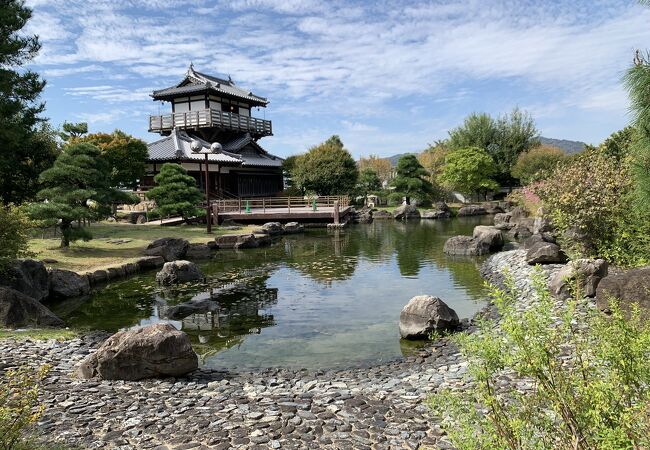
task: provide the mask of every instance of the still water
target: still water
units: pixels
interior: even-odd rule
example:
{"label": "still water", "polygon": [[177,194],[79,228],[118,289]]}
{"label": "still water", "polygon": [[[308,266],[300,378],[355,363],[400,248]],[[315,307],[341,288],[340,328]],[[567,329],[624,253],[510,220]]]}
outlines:
{"label": "still water", "polygon": [[[199,264],[207,278],[205,282],[166,288],[156,286],[154,272],[110,285],[86,299],[68,300],[49,306],[72,327],[113,331],[166,320],[189,334],[205,366],[217,368],[251,368],[266,367],[327,368],[357,366],[391,360],[411,351],[418,345],[400,341],[398,323],[401,309],[414,295],[429,294],[440,297],[456,310],[460,318],[470,317],[484,305],[484,288],[478,271],[481,259],[449,257],[442,252],[444,241],[452,235],[471,234],[474,225],[490,223],[490,218],[470,217],[448,220],[411,222],[377,221],[369,225],[357,225],[341,231],[309,230],[303,235],[281,237],[271,247],[239,251],[229,250],[218,251],[212,261]],[[200,299],[211,299],[210,310],[175,320],[166,319],[170,308],[180,303]]]}

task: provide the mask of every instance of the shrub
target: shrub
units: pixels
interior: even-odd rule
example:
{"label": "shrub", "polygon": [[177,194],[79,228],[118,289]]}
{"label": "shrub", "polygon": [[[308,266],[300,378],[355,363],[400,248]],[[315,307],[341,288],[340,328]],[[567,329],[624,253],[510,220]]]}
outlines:
{"label": "shrub", "polygon": [[0,271],[5,268],[12,261],[18,258],[29,256],[32,254],[28,249],[29,231],[31,228],[31,222],[21,209],[12,205],[7,206],[0,206]]}
{"label": "shrub", "polygon": [[195,216],[199,216],[204,213],[202,209],[198,207],[199,203],[203,200],[203,195],[196,186],[196,181],[192,176],[188,175],[186,170],[178,164],[167,163],[162,166],[160,171],[154,178],[157,186],[151,189],[147,193],[147,198],[156,201],[156,206],[153,211],[155,217],[167,217],[175,215],[179,216],[186,220]]}
{"label": "shrub", "polygon": [[[456,340],[469,362],[468,371],[473,381],[462,389],[441,391],[431,399],[431,405],[439,417],[454,446],[460,450],[504,448],[511,449],[647,449],[650,443],[650,324],[640,321],[638,307],[628,322],[614,301],[611,318],[588,308],[586,320],[575,320],[579,300],[571,300],[556,306],[547,289],[545,279],[539,271],[533,278],[538,301],[524,312],[517,312],[514,280],[509,279],[504,290],[493,288],[491,294],[501,318],[499,329],[489,320],[480,320],[478,332],[459,336]],[[530,388],[524,393],[516,390],[512,383],[502,383],[503,379],[514,376],[522,378]]]}
{"label": "shrub", "polygon": [[415,155],[411,154],[407,154],[399,159],[396,169],[396,174],[390,184],[399,192],[403,192],[407,199],[408,204],[411,198],[418,198],[422,200],[429,199],[429,201],[434,194],[433,186],[429,180],[427,171],[422,166]]}
{"label": "shrub", "polygon": [[403,199],[405,196],[405,194],[401,192],[391,192],[388,196],[388,201],[387,199],[388,206],[398,206],[402,204],[403,203]]}
{"label": "shrub", "polygon": [[556,147],[544,145],[530,149],[526,152],[520,154],[517,158],[516,162],[512,168],[511,173],[514,178],[519,179],[522,184],[527,184],[544,179],[550,174],[560,161],[561,162],[565,157],[564,151]]}
{"label": "shrub", "polygon": [[619,162],[595,149],[580,154],[564,164],[560,164],[549,178],[535,187],[534,191],[541,199],[560,235],[560,239],[564,249],[572,256],[602,256],[605,249],[620,236],[622,224],[626,223],[632,208],[633,183],[631,180],[629,158]]}
{"label": "shrub", "polygon": [[476,147],[469,147],[451,150],[447,155],[445,159],[445,165],[439,178],[442,183],[449,189],[456,190],[464,194],[471,194],[481,192],[485,192],[497,189],[499,186],[492,177],[496,174],[496,165],[490,155],[483,149]]}
{"label": "shrub", "polygon": [[35,371],[30,368],[8,369],[0,379],[0,450],[15,450],[26,446],[24,432],[40,418],[44,410],[44,405],[40,403],[38,398],[41,383],[49,371],[49,366],[43,366]]}
{"label": "shrub", "polygon": [[535,183],[512,192],[505,199],[522,208],[531,216],[536,216],[542,204],[540,197],[534,192],[542,186],[542,183]]}

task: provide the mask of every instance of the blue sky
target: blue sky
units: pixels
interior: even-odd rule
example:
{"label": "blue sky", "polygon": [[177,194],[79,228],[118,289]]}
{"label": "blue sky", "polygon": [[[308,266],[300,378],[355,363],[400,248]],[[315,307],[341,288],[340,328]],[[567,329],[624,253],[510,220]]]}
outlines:
{"label": "blue sky", "polygon": [[450,2],[274,0],[27,0],[35,12],[27,31],[39,34],[43,48],[31,66],[49,81],[43,97],[47,103],[46,114],[55,126],[67,121],[87,121],[92,132],[119,128],[150,142],[158,136],[147,132],[147,115],[167,112],[169,105],[160,106],[149,97],[151,91],[180,82],[191,60],[197,70],[210,74],[229,74],[237,84],[270,99],[270,106],[254,115],[273,120],[275,135],[260,141],[265,148],[281,157],[301,152],[337,133],[355,157],[371,154],[387,155],[421,150],[459,124],[467,114],[476,111],[498,115],[518,106],[532,113],[543,136],[597,143],[629,122],[627,97],[619,81],[637,49],[650,47],[650,10],[632,1],[477,1]]}

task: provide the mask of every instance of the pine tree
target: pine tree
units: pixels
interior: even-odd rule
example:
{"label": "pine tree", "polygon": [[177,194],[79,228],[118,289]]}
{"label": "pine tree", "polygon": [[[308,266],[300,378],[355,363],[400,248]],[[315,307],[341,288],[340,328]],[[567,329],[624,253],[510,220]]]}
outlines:
{"label": "pine tree", "polygon": [[637,51],[634,59],[634,63],[625,76],[624,81],[630,97],[633,116],[633,125],[637,131],[637,138],[633,146],[633,166],[639,201],[645,210],[650,209],[650,53],[643,55],[641,51]]}
{"label": "pine tree", "polygon": [[414,197],[421,201],[431,200],[434,190],[432,185],[428,180],[428,173],[419,162],[415,155],[409,154],[400,158],[397,165],[395,178],[390,183],[397,191],[405,194],[407,204],[410,204],[410,197]]}
{"label": "pine tree", "polygon": [[38,187],[31,181],[37,179],[40,172],[51,165],[56,157],[51,140],[43,141],[44,134],[39,134],[39,124],[44,121],[39,117],[45,106],[38,99],[45,85],[37,73],[20,68],[35,57],[40,48],[37,36],[27,36],[21,31],[31,17],[32,10],[24,6],[24,1],[16,0],[0,1],[0,124],[0,144],[2,142],[0,164],[0,200],[5,203],[20,203],[33,197]]}
{"label": "pine tree", "polygon": [[156,207],[153,212],[161,217],[176,216],[180,216],[185,220],[202,214],[204,211],[196,206],[203,200],[203,195],[196,186],[196,181],[192,176],[188,175],[186,170],[178,164],[166,163],[161,168],[160,173],[153,178],[157,185],[147,192],[147,197],[156,202]]}
{"label": "pine tree", "polygon": [[114,202],[126,203],[133,200],[129,194],[110,188],[108,164],[100,155],[100,149],[94,145],[82,143],[66,147],[56,160],[51,168],[40,174],[39,181],[44,188],[37,195],[43,202],[30,205],[30,214],[33,218],[57,224],[62,234],[61,247],[69,247],[70,242],[80,239],[89,240],[91,236],[88,230],[80,226],[74,226],[75,222],[79,223],[83,220],[98,220],[109,215]]}

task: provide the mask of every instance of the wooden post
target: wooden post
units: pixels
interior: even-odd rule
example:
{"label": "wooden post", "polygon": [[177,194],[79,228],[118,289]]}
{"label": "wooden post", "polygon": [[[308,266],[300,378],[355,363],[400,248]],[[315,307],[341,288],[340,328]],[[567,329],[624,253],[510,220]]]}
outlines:
{"label": "wooden post", "polygon": [[339,201],[337,200],[335,201],[334,202],[334,224],[339,224],[340,222],[340,216]]}
{"label": "wooden post", "polygon": [[241,197],[239,197],[238,200],[239,209],[239,213],[241,214],[241,210],[242,206]]}
{"label": "wooden post", "polygon": [[265,210],[265,198],[262,198],[263,213],[267,212]]}
{"label": "wooden post", "polygon": [[213,210],[214,224],[217,225],[218,225],[218,221],[219,207],[218,203],[216,203],[212,205]]}
{"label": "wooden post", "polygon": [[289,197],[287,198],[288,204],[288,213],[292,212],[291,211],[291,197]]}

